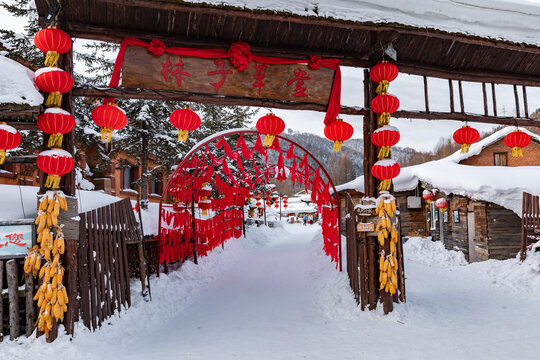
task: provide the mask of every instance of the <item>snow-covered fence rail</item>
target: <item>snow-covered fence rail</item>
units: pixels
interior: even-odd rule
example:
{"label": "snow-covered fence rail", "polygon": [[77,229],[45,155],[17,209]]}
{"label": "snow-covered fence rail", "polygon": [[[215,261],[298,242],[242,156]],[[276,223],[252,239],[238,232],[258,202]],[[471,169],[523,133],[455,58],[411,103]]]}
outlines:
{"label": "snow-covered fence rail", "polygon": [[140,242],[140,230],[133,213],[129,199],[124,199],[109,205],[80,214],[79,273],[79,299],[80,312],[84,325],[91,329],[99,328],[104,320],[111,316],[114,312],[131,305],[127,249],[126,243]]}
{"label": "snow-covered fence rail", "polygon": [[520,259],[523,261],[526,257],[527,247],[532,243],[540,241],[540,212],[539,197],[525,192],[523,193],[522,218],[522,229],[521,246]]}

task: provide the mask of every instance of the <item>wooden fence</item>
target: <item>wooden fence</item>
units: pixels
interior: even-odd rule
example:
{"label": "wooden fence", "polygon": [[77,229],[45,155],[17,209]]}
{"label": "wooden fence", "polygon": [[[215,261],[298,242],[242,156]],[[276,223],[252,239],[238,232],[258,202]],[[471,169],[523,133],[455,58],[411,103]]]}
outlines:
{"label": "wooden fence", "polygon": [[[363,311],[368,305],[370,310],[375,309],[378,301],[382,294],[379,288],[379,251],[383,249],[379,247],[376,237],[369,233],[357,230],[358,218],[358,214],[355,208],[355,204],[350,195],[344,193],[346,210],[345,215],[346,226],[347,252],[347,271],[351,288],[357,302]],[[405,284],[403,252],[400,228],[398,224],[398,235],[397,252],[396,256],[399,265],[398,272],[398,291],[390,302],[405,302]]]}
{"label": "wooden fence", "polygon": [[127,243],[141,243],[141,234],[139,225],[135,219],[129,199],[124,199],[118,202],[84,213],[80,214],[79,267],[79,299],[80,312],[84,325],[90,329],[96,329],[117,310],[131,305],[131,301],[127,249]]}
{"label": "wooden fence", "polygon": [[540,241],[540,214],[539,197],[528,193],[523,193],[522,208],[522,225],[521,248],[520,258],[523,262],[526,258],[527,247],[531,244]]}

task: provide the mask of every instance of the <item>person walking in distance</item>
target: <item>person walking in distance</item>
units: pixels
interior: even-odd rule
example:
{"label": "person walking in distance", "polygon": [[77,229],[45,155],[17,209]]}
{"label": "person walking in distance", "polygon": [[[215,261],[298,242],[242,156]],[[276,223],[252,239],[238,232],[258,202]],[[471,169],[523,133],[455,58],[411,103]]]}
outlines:
{"label": "person walking in distance", "polygon": [[307,222],[307,215],[304,215],[303,220],[303,225],[306,226]]}

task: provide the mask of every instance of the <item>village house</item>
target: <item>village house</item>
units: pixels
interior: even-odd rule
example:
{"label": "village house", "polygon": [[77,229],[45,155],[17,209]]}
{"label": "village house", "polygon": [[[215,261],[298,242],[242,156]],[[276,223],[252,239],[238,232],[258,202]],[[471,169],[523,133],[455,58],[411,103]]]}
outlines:
{"label": "village house", "polygon": [[[540,136],[523,129],[531,136],[531,144],[523,150],[523,158],[512,158],[512,150],[504,144],[504,137],[515,128],[506,127],[472,145],[468,153],[462,155],[459,151],[443,159],[403,168],[400,174],[393,182],[399,210],[402,236],[431,236],[433,240],[442,240],[447,248],[462,251],[470,262],[491,259],[503,259],[514,257],[520,249],[521,233],[521,212],[523,191],[535,194],[540,194]],[[347,192],[355,203],[361,203],[363,195],[363,176],[352,181],[336,187],[340,194],[343,212]],[[436,200],[443,197],[447,199],[449,205],[444,211],[436,207]],[[424,189],[434,192],[434,198],[428,203],[422,196]]]}

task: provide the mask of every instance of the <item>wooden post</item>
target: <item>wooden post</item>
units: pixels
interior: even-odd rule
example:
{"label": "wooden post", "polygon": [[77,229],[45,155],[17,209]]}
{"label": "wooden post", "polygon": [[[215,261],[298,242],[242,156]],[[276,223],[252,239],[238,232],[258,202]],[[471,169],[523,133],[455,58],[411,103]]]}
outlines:
{"label": "wooden post", "polygon": [[10,336],[10,340],[14,340],[18,337],[20,333],[19,324],[19,303],[18,286],[17,265],[17,261],[13,259],[6,262],[6,271],[8,288],[9,308],[9,318]]}
{"label": "wooden post", "polygon": [[427,77],[425,76],[423,76],[424,84],[424,88],[425,106],[425,111],[428,112],[429,112],[429,103],[428,90],[428,86]]}
{"label": "wooden post", "polygon": [[378,293],[378,281],[377,274],[378,276],[377,247],[377,239],[372,236],[367,236],[368,246],[368,252],[367,256],[368,270],[368,284],[369,292],[368,296],[369,304],[369,309],[373,310],[377,307]]}
{"label": "wooden post", "polygon": [[464,113],[464,100],[462,86],[462,82],[460,79],[458,82],[459,95],[460,103],[460,107],[461,113]]}
{"label": "wooden post", "polygon": [[524,111],[524,115],[527,119],[529,116],[528,108],[528,104],[527,95],[526,86],[523,85],[522,88],[523,93]]}
{"label": "wooden post", "polygon": [[[246,232],[245,219],[244,208],[244,204],[242,207],[242,225],[244,238],[246,238]],[[223,246],[223,243],[222,244]]]}
{"label": "wooden post", "polygon": [[496,116],[497,116],[497,112],[496,97],[495,85],[492,81],[491,85],[492,95],[493,115]]}
{"label": "wooden post", "polygon": [[453,84],[451,79],[448,79],[449,88],[450,102],[450,112],[455,112],[454,101],[454,95],[453,88]]}
{"label": "wooden post", "polygon": [[4,265],[3,261],[0,260],[0,342],[3,341],[3,334],[4,336],[3,327],[3,296],[1,295],[3,287],[3,277]]}
{"label": "wooden post", "polygon": [[34,303],[33,299],[34,293],[34,278],[32,274],[25,274],[25,301],[26,323],[26,336],[30,337],[34,329],[34,324],[35,320],[34,313]]}
{"label": "wooden post", "polygon": [[515,100],[516,112],[516,117],[520,118],[520,113],[519,98],[517,89],[517,85],[514,84],[513,87]]}
{"label": "wooden post", "polygon": [[482,82],[483,101],[484,107],[484,115],[488,116],[488,112],[487,95],[486,86],[485,82]]}

